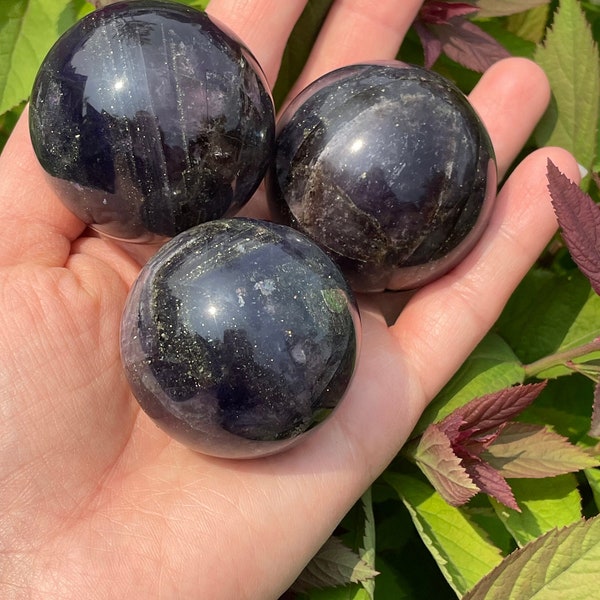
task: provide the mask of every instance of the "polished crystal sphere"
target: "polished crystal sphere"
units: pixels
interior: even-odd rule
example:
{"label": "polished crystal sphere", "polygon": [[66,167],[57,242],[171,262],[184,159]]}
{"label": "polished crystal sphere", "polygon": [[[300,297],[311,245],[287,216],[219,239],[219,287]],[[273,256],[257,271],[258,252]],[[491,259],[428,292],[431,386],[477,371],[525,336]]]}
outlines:
{"label": "polished crystal sphere", "polygon": [[134,241],[159,241],[200,223],[235,213],[253,194],[263,177],[272,153],[275,131],[273,103],[264,75],[252,54],[237,38],[203,12],[175,2],[138,0],[113,4],[89,14],[65,33],[54,45],[40,67],[31,95],[30,128],[35,153],[63,201],[79,218],[107,236]]}
{"label": "polished crystal sphere", "polygon": [[355,367],[360,339],[360,324],[357,306],[339,269],[317,245],[290,227],[244,218],[214,220],[186,231],[169,241],[144,267],[130,293],[122,318],[121,347],[124,367],[133,392],[141,406],[167,434],[199,452],[222,457],[249,458],[281,451],[301,439],[332,412],[345,394]]}
{"label": "polished crystal sphere", "polygon": [[497,179],[495,159],[490,139],[481,121],[462,92],[440,75],[422,68],[393,61],[349,66],[325,75],[302,91],[290,104],[279,120],[274,165],[268,177],[271,207],[279,220],[295,227],[315,240],[336,261],[355,290],[369,292],[415,288],[441,276],[461,261],[473,247],[485,228],[496,191]]}

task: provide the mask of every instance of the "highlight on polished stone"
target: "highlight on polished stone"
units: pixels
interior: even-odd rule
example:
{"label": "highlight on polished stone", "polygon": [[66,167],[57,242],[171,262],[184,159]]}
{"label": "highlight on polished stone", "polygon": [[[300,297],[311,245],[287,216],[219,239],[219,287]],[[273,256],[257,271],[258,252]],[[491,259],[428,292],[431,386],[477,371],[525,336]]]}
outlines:
{"label": "highlight on polished stone", "polygon": [[205,13],[176,2],[137,0],[109,5],[86,16],[65,33],[52,48],[40,67],[31,95],[30,128],[34,151],[65,204],[83,221],[108,236],[131,241],[161,241],[199,223],[235,213],[250,198],[264,176],[274,145],[275,123],[273,103],[264,74],[250,51],[231,33]]}
{"label": "highlight on polished stone", "polygon": [[356,303],[339,269],[316,244],[292,228],[247,218],[216,220],[191,229],[172,239],[145,265],[131,291],[122,317],[121,348],[124,367],[134,395],[143,409],[165,432],[189,447],[206,454],[234,458],[248,458],[278,452],[294,444],[328,416],[344,396],[355,368],[360,341],[360,321]]}
{"label": "highlight on polished stone", "polygon": [[356,291],[370,292],[418,288],[445,273],[465,257],[480,237],[489,219],[497,184],[495,157],[490,139],[480,119],[460,90],[440,75],[422,68],[395,61],[346,66],[327,74],[307,87],[292,101],[279,120],[274,164],[267,178],[271,207],[278,219],[297,228],[320,244],[338,264]]}

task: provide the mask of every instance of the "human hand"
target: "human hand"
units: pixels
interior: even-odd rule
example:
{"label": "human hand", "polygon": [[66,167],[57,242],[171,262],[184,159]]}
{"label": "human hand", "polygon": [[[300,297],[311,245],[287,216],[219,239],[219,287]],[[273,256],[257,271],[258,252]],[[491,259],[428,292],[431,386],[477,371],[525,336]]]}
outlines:
{"label": "human hand", "polygon": [[[127,291],[139,270],[139,264],[122,248],[91,234],[64,207],[46,183],[31,148],[25,118],[21,120],[0,160],[0,472],[1,539],[0,596],[10,598],[275,598],[284,591],[358,497],[398,452],[428,402],[452,375],[495,320],[507,299],[557,227],[546,189],[545,169],[548,156],[574,180],[579,175],[572,157],[558,149],[539,151],[522,161],[502,188],[488,229],[472,253],[452,272],[414,294],[396,319],[404,294],[362,298],[363,346],[358,369],[348,396],[326,424],[286,453],[251,461],[222,460],[196,454],[172,441],[143,414],[127,388],[119,356],[119,322]],[[392,58],[421,4],[417,1],[365,3],[358,0],[336,0],[296,90],[335,67],[363,60]],[[542,72],[527,60],[512,59],[499,63],[486,74],[470,97],[491,133],[502,176],[519,151],[548,102],[549,90]],[[210,11],[245,39],[273,83],[286,40],[306,0],[211,0]],[[246,209],[260,215],[261,195]]]}

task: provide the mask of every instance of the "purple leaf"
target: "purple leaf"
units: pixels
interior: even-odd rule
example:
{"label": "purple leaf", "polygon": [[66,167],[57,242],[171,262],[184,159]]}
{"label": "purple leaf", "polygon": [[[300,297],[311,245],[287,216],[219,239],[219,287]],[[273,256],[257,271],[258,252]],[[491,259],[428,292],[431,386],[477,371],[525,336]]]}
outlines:
{"label": "purple leaf", "polygon": [[478,12],[478,8],[469,3],[459,2],[450,2],[438,0],[430,0],[423,5],[413,26],[423,44],[425,65],[428,69],[433,65],[443,51],[451,58],[463,65],[476,71],[483,71],[496,61],[511,55],[497,41],[468,20],[467,16]]}
{"label": "purple leaf", "polygon": [[462,461],[467,472],[481,491],[493,497],[506,506],[519,512],[521,511],[516,501],[509,485],[501,474],[497,470],[487,463],[480,459],[476,460]]}
{"label": "purple leaf", "polygon": [[438,24],[448,23],[450,19],[467,16],[478,12],[478,8],[471,4],[459,2],[449,2],[441,0],[428,0],[424,4],[419,13],[419,19],[427,23]]}
{"label": "purple leaf", "polygon": [[588,277],[595,292],[600,295],[600,207],[594,203],[591,197],[581,190],[578,185],[568,179],[552,162],[548,160],[547,172],[548,186],[559,225],[562,231],[563,237],[573,259],[581,271]]}
{"label": "purple leaf", "polygon": [[446,417],[440,422],[436,424],[448,437],[451,440],[456,440],[462,437],[462,429],[467,423],[463,415],[463,411],[460,408],[455,410]]}
{"label": "purple leaf", "polygon": [[590,430],[589,435],[596,438],[600,437],[600,382],[598,382],[595,387],[594,393],[594,397]]}
{"label": "purple leaf", "polygon": [[424,67],[430,69],[442,53],[442,44],[438,37],[435,36],[425,24],[417,20],[414,22],[413,27],[419,38],[423,47],[424,57]]}
{"label": "purple leaf", "polygon": [[455,19],[450,24],[433,24],[428,27],[440,41],[444,52],[452,59],[462,65],[472,70],[479,72],[485,71],[494,63],[511,55],[500,43],[472,22],[464,19]]}
{"label": "purple leaf", "polygon": [[494,428],[499,427],[517,415],[533,402],[545,386],[545,382],[513,386],[475,399],[454,411],[439,423],[440,428],[453,440],[457,435],[459,431],[469,431],[470,435],[481,432],[487,432]]}
{"label": "purple leaf", "polygon": [[479,491],[493,496],[508,507],[519,510],[509,486],[500,472],[482,458],[487,448],[492,446],[508,425],[507,421],[521,412],[538,396],[546,383],[515,386],[478,398],[455,410],[440,422],[430,425],[422,435],[415,450],[411,452],[413,458],[432,484],[447,502],[455,506],[463,504]]}

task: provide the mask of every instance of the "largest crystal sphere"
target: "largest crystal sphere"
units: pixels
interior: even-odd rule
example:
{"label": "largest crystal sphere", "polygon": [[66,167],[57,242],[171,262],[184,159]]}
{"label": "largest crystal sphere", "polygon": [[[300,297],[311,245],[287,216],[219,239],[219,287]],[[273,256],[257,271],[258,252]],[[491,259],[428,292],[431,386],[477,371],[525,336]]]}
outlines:
{"label": "largest crystal sphere", "polygon": [[36,155],[67,206],[81,219],[107,235],[128,240],[147,241],[176,234],[199,223],[233,213],[251,197],[265,173],[274,143],[274,108],[264,75],[248,48],[206,14],[178,3],[141,0],[113,4],[89,14],[61,37],[44,60],[32,89],[29,126]]}
{"label": "largest crystal sphere", "polygon": [[247,219],[236,218],[212,221],[189,230],[172,239],[146,264],[131,292],[123,316],[121,339],[124,366],[134,393],[143,409],[171,436],[202,453],[226,457],[245,458],[278,452],[294,443],[326,417],[340,402],[350,381],[356,361],[359,341],[359,322],[357,308],[345,280],[333,262],[308,238],[288,227]]}

